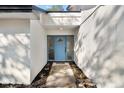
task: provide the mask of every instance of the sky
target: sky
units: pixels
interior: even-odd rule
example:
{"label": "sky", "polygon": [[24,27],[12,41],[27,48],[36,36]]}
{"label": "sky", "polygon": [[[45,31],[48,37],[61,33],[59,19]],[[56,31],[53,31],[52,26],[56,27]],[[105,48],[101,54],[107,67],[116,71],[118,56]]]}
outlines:
{"label": "sky", "polygon": [[[46,10],[52,7],[54,5],[39,5],[37,6],[43,9]],[[66,9],[68,5],[63,5],[63,6],[64,11],[68,11]]]}

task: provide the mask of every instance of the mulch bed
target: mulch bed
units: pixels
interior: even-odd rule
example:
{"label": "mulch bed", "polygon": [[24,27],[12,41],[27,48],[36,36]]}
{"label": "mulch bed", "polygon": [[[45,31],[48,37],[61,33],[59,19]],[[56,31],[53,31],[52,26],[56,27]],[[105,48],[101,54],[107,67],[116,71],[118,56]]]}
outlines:
{"label": "mulch bed", "polygon": [[18,84],[4,84],[0,83],[0,88],[30,88],[30,85]]}
{"label": "mulch bed", "polygon": [[31,84],[31,87],[38,88],[46,88],[45,84],[46,84],[47,77],[49,76],[49,73],[51,69],[53,62],[48,62],[46,65],[39,73],[36,77]]}
{"label": "mulch bed", "polygon": [[77,65],[73,62],[69,62],[70,65],[73,71],[76,81],[77,88],[97,88],[95,84],[94,84],[92,80],[89,79]]}

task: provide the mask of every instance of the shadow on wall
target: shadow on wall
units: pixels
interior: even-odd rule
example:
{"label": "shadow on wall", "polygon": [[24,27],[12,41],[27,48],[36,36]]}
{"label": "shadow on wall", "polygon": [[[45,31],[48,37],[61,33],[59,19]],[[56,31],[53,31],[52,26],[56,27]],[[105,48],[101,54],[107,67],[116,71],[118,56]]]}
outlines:
{"label": "shadow on wall", "polygon": [[70,25],[68,26],[73,25],[79,25],[80,21],[80,17],[78,16],[76,17],[75,15],[67,13],[68,14],[62,13],[60,13],[62,14],[57,16],[57,13],[53,15],[45,14],[43,16],[43,22],[46,22],[43,24],[47,25],[51,25],[52,26],[57,25],[57,26]]}
{"label": "shadow on wall", "polygon": [[30,67],[29,52],[30,46],[29,46],[30,44],[29,35],[30,37],[29,33],[8,33],[0,32],[0,83],[13,83],[17,84],[24,83],[30,83]]}
{"label": "shadow on wall", "polygon": [[77,65],[85,72],[87,76],[94,80],[97,84],[98,87],[124,87],[124,61],[123,63],[124,57],[124,37],[122,36],[124,33],[123,29],[124,19],[124,6],[102,6],[83,24],[81,26],[79,32],[77,36],[77,40],[75,46],[75,52]]}

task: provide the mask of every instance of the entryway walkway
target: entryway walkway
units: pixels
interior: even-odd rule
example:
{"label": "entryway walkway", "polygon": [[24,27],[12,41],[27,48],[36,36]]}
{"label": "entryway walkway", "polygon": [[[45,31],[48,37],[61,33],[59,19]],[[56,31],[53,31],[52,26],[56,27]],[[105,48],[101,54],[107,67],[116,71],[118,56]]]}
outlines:
{"label": "entryway walkway", "polygon": [[75,82],[76,80],[74,76],[73,72],[68,62],[63,63],[61,62],[62,63],[57,62],[57,63],[54,62],[52,66],[52,68],[46,82],[46,87],[74,87],[75,89],[76,85]]}
{"label": "entryway walkway", "polygon": [[93,80],[88,79],[88,78],[78,67],[74,62],[48,62],[47,64],[40,72],[36,77],[33,82],[32,81],[31,87],[52,88],[96,88],[96,85],[91,81]]}

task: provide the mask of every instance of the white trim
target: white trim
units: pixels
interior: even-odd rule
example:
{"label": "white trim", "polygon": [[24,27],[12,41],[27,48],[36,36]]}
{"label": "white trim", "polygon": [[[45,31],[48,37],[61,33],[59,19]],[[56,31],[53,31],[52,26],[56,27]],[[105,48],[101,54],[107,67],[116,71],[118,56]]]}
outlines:
{"label": "white trim", "polygon": [[0,19],[36,19],[36,15],[35,15],[32,13],[24,13],[18,12],[20,13],[0,13]]}

